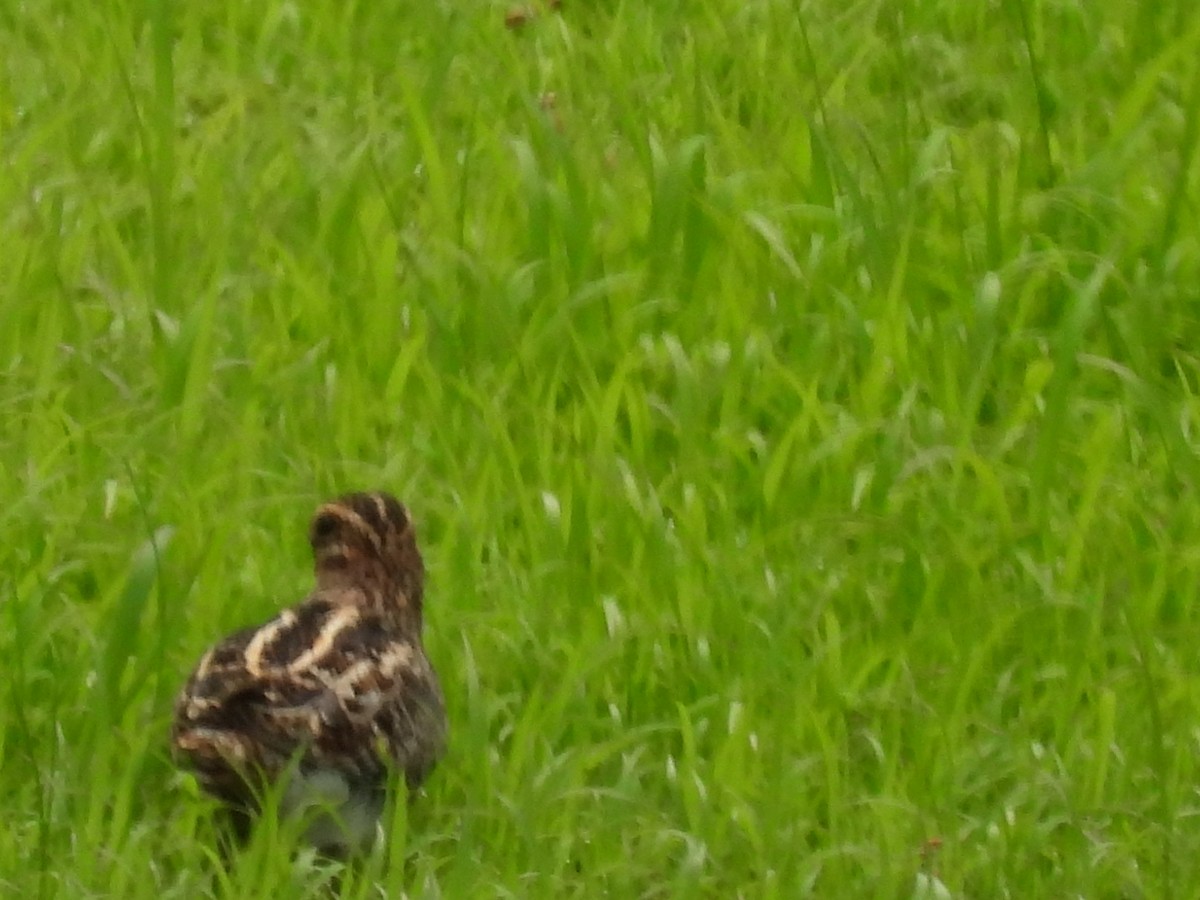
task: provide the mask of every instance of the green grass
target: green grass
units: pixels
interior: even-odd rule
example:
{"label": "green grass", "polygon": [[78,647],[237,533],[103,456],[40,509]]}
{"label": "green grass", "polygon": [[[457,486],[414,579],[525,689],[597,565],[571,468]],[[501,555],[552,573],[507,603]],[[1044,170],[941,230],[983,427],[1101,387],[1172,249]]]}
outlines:
{"label": "green grass", "polygon": [[391,842],[340,882],[343,897],[1193,897],[1200,894],[1200,615],[1193,602],[1200,574],[1200,32],[1191,3],[1080,2],[572,2],[509,32],[503,3],[42,2],[0,10],[0,688],[0,894],[32,898],[322,897],[337,873],[290,852],[289,832],[265,828],[229,873],[216,874],[210,808],[165,752],[172,697],[205,644],[298,598],[310,585],[304,525],[316,502],[342,490],[387,487],[418,516],[431,575],[427,642],[448,693],[453,747],[417,804],[395,810]]}

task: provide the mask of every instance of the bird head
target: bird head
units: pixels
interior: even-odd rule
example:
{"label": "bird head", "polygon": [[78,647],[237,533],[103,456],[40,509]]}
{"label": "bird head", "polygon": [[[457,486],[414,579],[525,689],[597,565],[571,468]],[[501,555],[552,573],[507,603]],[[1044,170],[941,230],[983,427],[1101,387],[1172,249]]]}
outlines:
{"label": "bird head", "polygon": [[348,494],[319,506],[313,517],[309,534],[319,582],[355,579],[384,579],[394,589],[396,601],[419,616],[423,600],[424,566],[417,544],[414,526],[406,507],[385,491]]}

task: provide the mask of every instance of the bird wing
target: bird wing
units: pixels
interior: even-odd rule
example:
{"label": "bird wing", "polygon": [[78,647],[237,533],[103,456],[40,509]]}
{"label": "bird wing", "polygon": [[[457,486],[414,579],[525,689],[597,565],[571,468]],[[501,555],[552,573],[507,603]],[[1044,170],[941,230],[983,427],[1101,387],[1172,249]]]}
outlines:
{"label": "bird wing", "polygon": [[176,751],[214,794],[231,799],[245,799],[247,773],[256,770],[272,781],[297,756],[301,767],[333,768],[355,781],[380,782],[389,766],[401,768],[411,784],[419,783],[432,767],[444,741],[443,703],[436,677],[419,643],[395,634],[380,617],[355,604],[332,602],[317,596],[259,627],[234,634],[207,653],[178,699],[173,741]]}

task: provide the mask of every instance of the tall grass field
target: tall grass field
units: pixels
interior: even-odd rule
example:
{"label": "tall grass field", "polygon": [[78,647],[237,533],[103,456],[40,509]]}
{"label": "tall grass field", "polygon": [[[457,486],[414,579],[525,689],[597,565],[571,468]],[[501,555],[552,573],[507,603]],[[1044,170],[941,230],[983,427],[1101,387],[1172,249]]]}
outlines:
{"label": "tall grass field", "polygon": [[[1200,16],[1190,0],[848,0],[570,0],[516,8],[500,2],[13,0],[0,11],[0,897],[41,900],[245,898],[1198,898],[1200,889]],[[425,641],[448,695],[450,749],[420,795],[388,806],[387,839],[347,867],[299,849],[291,823],[266,818],[243,850],[221,860],[213,805],[168,754],[172,700],[203,649],[301,598],[313,585],[306,527],[315,505],[346,490],[392,491],[412,508],[429,571]]]}

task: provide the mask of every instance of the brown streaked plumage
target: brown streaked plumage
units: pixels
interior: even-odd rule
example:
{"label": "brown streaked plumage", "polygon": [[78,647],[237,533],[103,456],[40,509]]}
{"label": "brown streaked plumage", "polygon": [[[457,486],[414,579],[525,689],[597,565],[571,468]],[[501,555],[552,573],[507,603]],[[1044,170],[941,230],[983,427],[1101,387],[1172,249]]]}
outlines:
{"label": "brown streaked plumage", "polygon": [[193,771],[204,789],[228,805],[243,833],[264,788],[287,776],[279,797],[285,815],[319,806],[306,835],[314,845],[337,852],[358,848],[372,839],[383,801],[386,776],[391,769],[402,772],[411,790],[423,783],[444,748],[447,726],[440,684],[422,646],[424,569],[407,509],[387,493],[352,493],[317,508],[309,534],[315,558],[316,588],[307,598],[261,625],[234,633],[207,650],[177,699],[171,739],[176,761]]}

